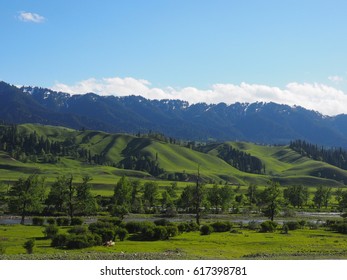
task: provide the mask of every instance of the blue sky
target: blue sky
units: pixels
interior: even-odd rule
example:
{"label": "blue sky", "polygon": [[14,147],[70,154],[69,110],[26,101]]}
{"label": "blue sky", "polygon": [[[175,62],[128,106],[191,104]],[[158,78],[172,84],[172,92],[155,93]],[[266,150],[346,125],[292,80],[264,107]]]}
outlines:
{"label": "blue sky", "polygon": [[117,95],[140,94],[149,98],[179,98],[194,102],[204,101],[210,103],[222,102],[231,103],[237,102],[272,101],[292,105],[296,104],[328,114],[346,113],[347,94],[347,1],[337,0],[291,0],[272,1],[228,0],[83,0],[0,0],[0,79],[16,85],[35,85],[75,93],[92,92]]}

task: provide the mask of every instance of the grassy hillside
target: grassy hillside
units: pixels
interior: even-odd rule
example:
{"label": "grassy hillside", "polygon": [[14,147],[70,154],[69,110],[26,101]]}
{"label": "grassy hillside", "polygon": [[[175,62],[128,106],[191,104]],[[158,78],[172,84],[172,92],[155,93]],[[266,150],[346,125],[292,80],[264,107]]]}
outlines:
{"label": "grassy hillside", "polygon": [[[97,154],[102,155],[110,165],[97,165],[88,163],[70,156],[60,157],[58,162],[53,164],[27,161],[26,163],[16,160],[4,152],[0,152],[0,181],[12,181],[25,174],[37,173],[46,176],[48,181],[52,181],[60,174],[73,174],[78,181],[85,175],[93,176],[94,185],[103,185],[114,184],[118,177],[123,175],[140,178],[154,178],[148,172],[120,168],[123,161],[132,157],[146,157],[156,162],[165,172],[160,175],[161,179],[174,178],[174,174],[184,174],[185,181],[194,180],[199,166],[202,177],[208,181],[225,181],[236,184],[247,185],[252,182],[263,186],[270,178],[277,178],[283,185],[302,184],[308,186],[326,185],[333,186],[340,186],[342,181],[347,181],[347,171],[338,168],[331,165],[302,156],[286,146],[265,146],[241,142],[227,142],[223,144],[213,144],[202,147],[201,152],[178,145],[152,139],[148,137],[140,137],[124,134],[112,134],[96,131],[80,131],[59,127],[28,124],[18,126],[19,133],[28,134],[35,132],[38,137],[47,138],[51,141],[63,142],[68,140],[78,147],[88,150],[92,155]],[[235,168],[219,157],[219,146],[225,144],[260,159],[264,167],[262,174],[254,174],[241,171]]]}
{"label": "grassy hillside", "polygon": [[338,168],[324,162],[313,160],[307,157],[302,156],[296,152],[292,150],[287,146],[265,146],[248,143],[241,143],[229,142],[229,144],[237,148],[261,159],[265,165],[266,173],[278,179],[285,184],[321,185],[340,185],[342,181],[346,181],[347,175],[347,171]]}

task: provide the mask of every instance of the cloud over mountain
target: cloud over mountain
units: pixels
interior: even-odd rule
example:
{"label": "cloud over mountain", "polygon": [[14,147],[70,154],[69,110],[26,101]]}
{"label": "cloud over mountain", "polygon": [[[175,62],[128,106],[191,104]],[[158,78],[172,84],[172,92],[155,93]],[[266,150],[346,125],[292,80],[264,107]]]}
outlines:
{"label": "cloud over mountain", "polygon": [[299,105],[312,110],[315,110],[327,115],[335,115],[347,112],[345,104],[347,104],[347,94],[340,90],[334,87],[319,83],[299,83],[295,82],[287,84],[284,88],[258,84],[250,84],[244,82],[238,85],[232,84],[215,84],[207,89],[199,89],[195,87],[186,87],[182,88],[168,87],[162,88],[154,87],[149,81],[142,79],[137,79],[130,77],[122,78],[116,77],[98,79],[92,78],[78,82],[72,85],[61,83],[56,83],[52,88],[53,90],[77,94],[91,92],[103,95],[125,96],[131,94],[140,95],[149,99],[176,99],[185,100],[191,103],[195,103],[204,102],[210,104],[216,104],[222,102],[229,104],[237,102],[273,102],[292,106]]}

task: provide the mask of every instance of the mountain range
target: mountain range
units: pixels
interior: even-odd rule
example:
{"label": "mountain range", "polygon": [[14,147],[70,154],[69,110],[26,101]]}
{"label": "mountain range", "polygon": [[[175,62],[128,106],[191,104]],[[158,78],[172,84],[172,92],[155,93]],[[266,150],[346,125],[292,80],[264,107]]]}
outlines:
{"label": "mountain range", "polygon": [[193,104],[180,100],[149,100],[140,96],[133,95],[124,97],[108,96],[102,96],[92,93],[73,95],[44,88],[36,87],[17,87],[4,82],[0,82],[0,120],[9,123],[35,123],[64,126],[76,129],[84,128],[109,132],[135,133],[153,131],[162,133],[170,137],[188,140],[203,141],[211,140],[222,141],[228,140],[237,141],[246,141],[264,144],[288,144],[291,140],[300,139],[328,147],[340,147],[347,148],[347,115],[326,116],[314,111],[298,106],[291,106],[273,103],[258,102],[254,103],[237,103],[229,105],[224,103],[214,104],[199,103]]}

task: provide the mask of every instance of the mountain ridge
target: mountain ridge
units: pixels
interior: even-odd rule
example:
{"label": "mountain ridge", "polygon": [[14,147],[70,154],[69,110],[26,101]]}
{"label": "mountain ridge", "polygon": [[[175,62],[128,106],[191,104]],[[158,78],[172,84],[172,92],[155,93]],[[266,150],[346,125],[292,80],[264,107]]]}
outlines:
{"label": "mountain ridge", "polygon": [[29,122],[64,126],[78,129],[82,128],[112,132],[132,133],[154,131],[159,132],[174,138],[199,141],[213,140],[224,141],[236,140],[267,144],[288,144],[291,140],[300,139],[323,146],[347,148],[347,115],[326,116],[316,111],[306,109],[300,106],[283,105],[272,102],[236,103],[229,105],[225,103],[212,104],[200,103],[191,104],[181,100],[149,100],[143,97],[134,95],[118,97],[114,96],[102,96],[92,93],[73,95],[44,88],[34,87],[16,87],[0,81],[0,119],[13,123],[25,123]]}

